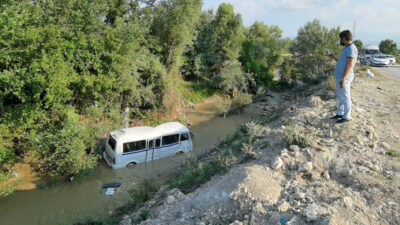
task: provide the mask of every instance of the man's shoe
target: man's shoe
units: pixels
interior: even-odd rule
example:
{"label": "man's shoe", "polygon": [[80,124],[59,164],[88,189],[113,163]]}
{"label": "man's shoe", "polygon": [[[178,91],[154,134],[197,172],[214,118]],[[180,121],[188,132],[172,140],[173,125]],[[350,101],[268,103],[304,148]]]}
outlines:
{"label": "man's shoe", "polygon": [[351,121],[351,119],[342,119],[344,118],[341,119],[337,121],[336,122],[336,123],[341,124],[342,123],[346,123]]}
{"label": "man's shoe", "polygon": [[336,115],[332,117],[329,118],[334,119],[341,119],[344,117],[341,115]]}

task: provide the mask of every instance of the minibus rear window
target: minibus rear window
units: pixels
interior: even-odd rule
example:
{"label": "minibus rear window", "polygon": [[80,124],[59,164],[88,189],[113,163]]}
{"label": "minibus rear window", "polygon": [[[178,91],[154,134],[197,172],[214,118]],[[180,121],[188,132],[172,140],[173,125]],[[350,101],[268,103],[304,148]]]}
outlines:
{"label": "minibus rear window", "polygon": [[144,140],[140,141],[135,141],[137,142],[124,143],[123,146],[123,151],[124,153],[136,151],[142,150],[146,149],[146,141]]}
{"label": "minibus rear window", "polygon": [[115,150],[116,142],[116,141],[110,134],[108,143],[112,149],[113,150]]}

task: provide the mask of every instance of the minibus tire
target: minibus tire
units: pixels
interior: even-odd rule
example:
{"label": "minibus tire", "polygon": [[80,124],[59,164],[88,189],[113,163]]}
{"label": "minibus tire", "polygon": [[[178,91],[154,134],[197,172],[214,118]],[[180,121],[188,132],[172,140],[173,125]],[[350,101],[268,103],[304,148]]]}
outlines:
{"label": "minibus tire", "polygon": [[176,155],[181,155],[185,152],[182,151],[180,151],[175,154]]}
{"label": "minibus tire", "polygon": [[132,167],[136,165],[138,163],[134,162],[131,162],[127,164],[127,167]]}

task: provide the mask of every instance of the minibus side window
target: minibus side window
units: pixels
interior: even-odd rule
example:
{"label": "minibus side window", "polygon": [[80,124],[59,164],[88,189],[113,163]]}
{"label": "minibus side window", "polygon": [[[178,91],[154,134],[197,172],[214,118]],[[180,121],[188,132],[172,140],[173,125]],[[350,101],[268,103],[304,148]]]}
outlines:
{"label": "minibus side window", "polygon": [[160,147],[161,145],[161,139],[156,139],[156,143],[155,147]]}
{"label": "minibus side window", "polygon": [[183,141],[189,140],[189,133],[183,133],[180,135],[180,139],[181,143]]}
{"label": "minibus side window", "polygon": [[123,146],[123,153],[131,152],[136,151],[142,150],[146,149],[146,141],[144,140],[140,141],[135,141],[137,142],[124,143]]}
{"label": "minibus side window", "polygon": [[148,149],[154,148],[154,140],[149,140],[148,145]]}
{"label": "minibus side window", "polygon": [[179,142],[179,134],[172,134],[174,135],[170,135],[162,137],[162,142],[163,146],[166,145],[173,144]]}
{"label": "minibus side window", "polygon": [[113,150],[115,150],[116,142],[116,141],[110,134],[108,143],[112,149]]}

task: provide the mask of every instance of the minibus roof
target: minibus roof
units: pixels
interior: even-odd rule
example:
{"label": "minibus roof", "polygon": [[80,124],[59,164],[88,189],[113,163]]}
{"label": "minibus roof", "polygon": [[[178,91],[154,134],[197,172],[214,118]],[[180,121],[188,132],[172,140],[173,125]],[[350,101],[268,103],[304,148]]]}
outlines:
{"label": "minibus roof", "polygon": [[178,122],[168,122],[155,127],[146,126],[132,127],[113,131],[109,134],[112,136],[119,142],[123,142],[123,143],[142,140],[146,140],[155,138],[171,134],[183,133],[184,132],[189,132],[189,129],[180,123]]}

